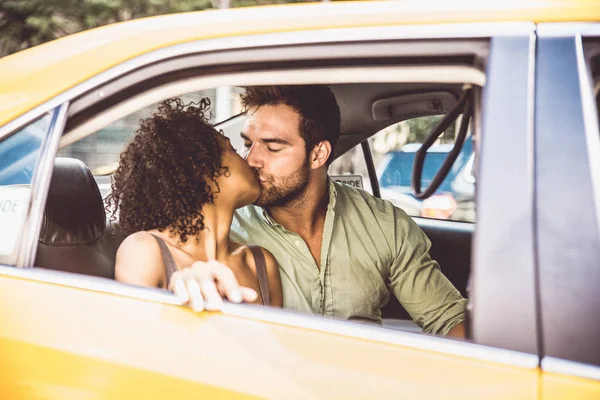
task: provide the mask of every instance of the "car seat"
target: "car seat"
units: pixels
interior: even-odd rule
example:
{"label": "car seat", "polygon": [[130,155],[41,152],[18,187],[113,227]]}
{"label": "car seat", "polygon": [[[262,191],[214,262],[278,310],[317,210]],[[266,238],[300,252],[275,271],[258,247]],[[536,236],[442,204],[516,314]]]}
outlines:
{"label": "car seat", "polygon": [[44,214],[35,262],[35,266],[45,268],[114,279],[116,252],[125,235],[116,227],[111,226],[107,229],[104,205],[97,185],[90,171],[82,161],[76,159],[59,157],[56,158]]}

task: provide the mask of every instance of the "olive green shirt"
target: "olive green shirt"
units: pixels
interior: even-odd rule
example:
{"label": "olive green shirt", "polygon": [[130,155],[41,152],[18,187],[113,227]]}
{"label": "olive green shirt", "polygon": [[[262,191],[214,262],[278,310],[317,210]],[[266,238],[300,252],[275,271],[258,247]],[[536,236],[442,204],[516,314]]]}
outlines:
{"label": "olive green shirt", "polygon": [[257,244],[270,251],[279,262],[284,298],[284,308],[346,319],[367,319],[381,323],[381,307],[387,303],[392,292],[417,324],[427,333],[445,334],[454,326],[463,320],[466,301],[459,292],[441,272],[438,264],[429,257],[430,242],[426,235],[405,212],[388,201],[377,198],[362,190],[329,181],[330,198],[324,226],[320,266],[319,270],[304,240],[297,234],[288,230],[273,220],[263,208],[252,205],[242,208],[235,213],[230,235],[234,241],[249,244]]}

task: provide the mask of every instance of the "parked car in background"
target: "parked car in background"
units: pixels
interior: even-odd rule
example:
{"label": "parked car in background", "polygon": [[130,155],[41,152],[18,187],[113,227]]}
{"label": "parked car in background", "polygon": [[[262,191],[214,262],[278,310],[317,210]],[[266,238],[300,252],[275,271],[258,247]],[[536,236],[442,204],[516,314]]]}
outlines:
{"label": "parked car in background", "polygon": [[[459,221],[475,222],[475,195],[474,156],[471,136],[468,136],[453,166],[434,195],[423,201],[414,196],[411,188],[412,174],[415,156],[421,145],[416,143],[404,145],[401,150],[387,153],[380,162],[378,169],[378,174],[381,197],[391,201],[410,215],[441,219],[448,219]],[[428,151],[425,160],[422,173],[421,187],[428,187],[455,144],[438,144],[431,147]]]}

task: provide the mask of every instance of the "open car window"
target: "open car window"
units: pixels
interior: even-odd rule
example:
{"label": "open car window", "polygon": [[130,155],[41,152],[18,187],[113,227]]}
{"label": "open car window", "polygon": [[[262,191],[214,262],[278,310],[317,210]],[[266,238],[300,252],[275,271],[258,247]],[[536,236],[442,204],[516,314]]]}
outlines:
{"label": "open car window", "polygon": [[[267,76],[263,73],[225,74],[217,77],[199,76],[185,80],[185,86],[175,80],[173,85],[166,84],[158,90],[151,89],[114,104],[107,102],[96,108],[90,107],[87,116],[83,111],[80,120],[74,111],[60,140],[58,157],[75,159],[91,170],[95,176],[95,182],[105,198],[110,190],[110,175],[117,165],[121,153],[134,135],[140,120],[151,115],[157,103],[165,98],[182,97],[185,103],[189,103],[188,93],[196,95],[195,100],[207,96],[216,96],[220,89],[214,87],[214,82],[226,82],[235,87],[267,82],[277,73],[276,82],[288,81],[292,84],[329,84],[342,109],[342,136],[338,151],[345,153],[360,143],[360,133],[373,137],[370,141],[374,143],[378,131],[403,121],[404,115],[395,115],[388,119],[374,118],[370,112],[365,115],[353,111],[365,107],[368,112],[372,104],[364,104],[364,90],[371,91],[376,97],[385,98],[394,97],[399,92],[429,91],[433,87],[441,86],[444,91],[453,91],[460,95],[466,82],[481,87],[485,82],[485,75],[479,68],[471,66],[436,66],[428,65],[417,70],[412,66],[376,67],[386,73],[386,81],[372,80],[374,75],[370,68],[344,68],[344,78],[349,81],[336,82],[340,75],[334,68],[270,71]],[[80,274],[114,278],[114,265],[109,265],[123,237],[111,236],[118,219],[106,224],[107,237],[100,237],[103,226],[94,216],[91,222],[102,229],[85,231],[77,245],[92,247],[99,243],[107,253],[100,262],[100,268],[92,272],[92,263],[74,262],[56,262],[59,258],[52,255],[67,250],[61,243],[53,243],[54,238],[44,237],[44,242],[38,248],[35,266],[48,269],[63,270]],[[246,118],[232,106],[227,119],[214,118],[210,121],[227,136],[232,139],[235,148],[242,148],[235,143]],[[382,293],[364,293],[373,303],[373,308],[381,309],[387,301],[388,287],[382,276],[377,288]],[[397,329],[412,331],[421,329],[404,314],[400,319],[407,324],[394,324]],[[460,283],[456,285],[463,294],[469,267],[468,260],[462,268]],[[385,322],[389,315],[373,314],[373,324],[382,322],[384,327],[393,326]],[[457,250],[467,258],[471,256],[466,244]],[[436,82],[436,78],[443,71],[447,72],[444,82]],[[217,112],[219,102],[217,98],[211,102],[213,112]],[[79,211],[84,216],[85,207],[78,201]],[[465,244],[471,239],[467,231],[464,237]],[[73,110],[78,110],[77,106],[73,103]],[[421,79],[431,83],[422,84]],[[80,104],[86,104],[82,99]]]}
{"label": "open car window", "polygon": [[[411,185],[416,153],[425,139],[441,119],[440,115],[411,118],[391,125],[380,131],[368,139],[369,146],[377,177],[381,198],[388,200],[411,216],[467,222],[475,222],[475,186],[473,140],[472,135],[468,135],[458,156],[448,174],[434,194],[426,200],[420,200],[414,196]],[[427,152],[421,176],[421,188],[429,186],[454,146],[457,133],[457,123],[453,123]],[[357,146],[334,161],[330,168],[330,172],[336,179],[348,183],[345,177],[358,175],[362,180],[364,189],[372,193],[372,187],[361,145]]]}
{"label": "open car window", "polygon": [[[371,118],[361,120],[362,125],[371,129],[368,141],[371,147],[380,187],[384,189],[396,190],[404,185],[404,189],[410,189],[410,176],[414,159],[414,151],[425,136],[442,117],[436,115],[423,118],[414,118],[393,123],[378,121]],[[110,190],[110,174],[116,168],[120,153],[131,139],[139,124],[140,119],[150,116],[156,106],[149,106],[109,123],[106,127],[89,134],[84,138],[64,147],[60,151],[59,156],[76,158],[85,163],[94,174],[103,198],[107,196]],[[404,89],[403,82],[390,83],[332,84],[331,88],[338,98],[343,110],[347,110],[354,101],[362,102],[362,88],[367,87],[383,98]],[[351,148],[330,166],[330,174],[339,176],[350,172],[363,178],[364,189],[369,190],[369,175],[360,144]],[[231,139],[233,148],[242,149],[240,133],[247,118],[239,108],[230,110],[238,113],[222,121],[214,123],[215,128]],[[437,156],[446,155],[453,142],[454,132],[443,137],[446,142],[435,146],[433,153],[437,157],[427,158],[422,184],[427,185],[439,168],[439,163],[446,159]],[[404,313],[387,314],[383,313],[383,326],[406,331],[417,331],[421,329]],[[466,296],[465,288],[469,262],[468,260],[461,265],[456,285],[461,293]],[[471,236],[464,236],[459,247],[454,250],[461,253],[467,260],[470,256],[467,246]],[[333,171],[341,162],[353,157],[363,163],[355,162],[351,170],[340,169]],[[343,151],[348,142],[357,139],[353,133],[343,132],[339,149]],[[401,139],[409,133],[411,123],[421,128],[419,134],[410,140]],[[460,94],[462,84],[443,84]],[[392,157],[400,150],[404,150],[410,157],[405,159]],[[212,94],[211,89],[205,90],[193,94],[205,93]],[[468,156],[459,158],[461,163],[468,161]],[[436,153],[438,147],[444,148],[446,152]],[[447,268],[453,267],[444,260],[440,259]],[[410,91],[418,90],[417,85],[411,85]],[[213,106],[219,101],[211,101]],[[412,213],[418,217],[421,213]],[[113,226],[111,220],[107,226]],[[187,97],[181,96],[185,102]],[[396,307],[400,307],[395,299]],[[363,106],[360,102],[356,107]],[[427,91],[433,85],[429,84]]]}
{"label": "open car window", "polygon": [[[57,155],[61,157],[71,157],[83,161],[93,174],[99,187],[102,197],[105,198],[110,192],[110,176],[117,168],[120,154],[131,139],[138,128],[142,119],[150,117],[158,105],[154,104],[136,111],[114,122],[92,134],[60,150]],[[234,117],[240,114],[241,108],[239,96],[242,91],[240,87],[223,86],[211,89],[185,94],[180,97],[185,103],[196,102],[207,98],[211,103],[210,123],[214,124],[216,128],[231,131],[238,129],[239,124],[243,125],[243,120],[239,120]],[[239,137],[239,131],[231,137]]]}

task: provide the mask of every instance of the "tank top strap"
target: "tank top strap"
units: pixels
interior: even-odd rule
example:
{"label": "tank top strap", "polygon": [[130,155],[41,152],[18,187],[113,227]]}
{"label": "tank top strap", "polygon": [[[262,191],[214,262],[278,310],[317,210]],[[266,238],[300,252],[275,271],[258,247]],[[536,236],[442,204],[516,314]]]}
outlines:
{"label": "tank top strap", "polygon": [[248,245],[253,254],[255,262],[257,278],[262,299],[264,305],[270,305],[270,294],[269,289],[266,262],[263,251],[261,247],[256,245]]}
{"label": "tank top strap", "polygon": [[174,259],[165,241],[161,238],[153,234],[151,235],[155,238],[159,245],[160,249],[166,276],[166,285],[168,289],[170,281],[172,275],[177,271],[177,267]]}

